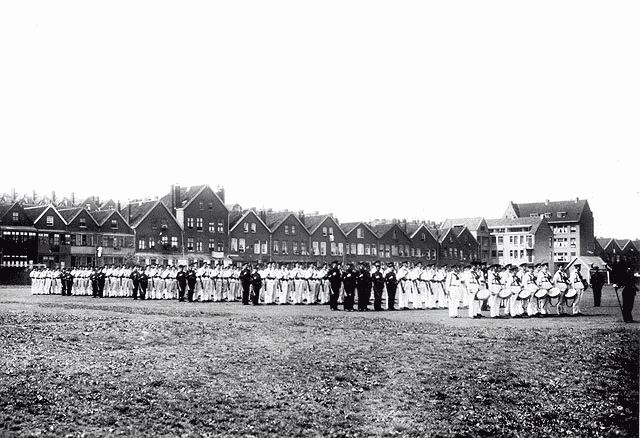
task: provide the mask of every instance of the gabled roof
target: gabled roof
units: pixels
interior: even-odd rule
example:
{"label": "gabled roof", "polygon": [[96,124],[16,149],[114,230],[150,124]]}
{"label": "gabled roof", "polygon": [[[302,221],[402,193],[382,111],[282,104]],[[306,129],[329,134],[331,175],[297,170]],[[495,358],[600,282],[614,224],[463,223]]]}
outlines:
{"label": "gabled roof", "polygon": [[[61,209],[58,211],[63,218],[67,224],[72,224],[71,223],[82,211],[86,211],[84,207],[77,207],[73,208]],[[98,225],[97,221],[92,216],[92,218],[96,224],[97,225]]]}
{"label": "gabled roof", "polygon": [[268,229],[272,232],[279,228],[283,223],[289,216],[293,216],[297,221],[303,229],[309,233],[309,231],[306,227],[294,213],[289,211],[266,211],[266,224]]}
{"label": "gabled roof", "polygon": [[[202,192],[208,188],[225,208],[229,211],[231,210],[220,198],[218,194],[212,189],[211,189],[209,185],[203,184],[204,185],[199,185],[187,187],[180,187],[180,205],[177,205],[176,208],[187,208]],[[171,201],[172,193],[170,192],[160,199],[167,207],[171,207]]]}
{"label": "gabled roof", "polygon": [[347,236],[357,228],[361,225],[363,226],[370,231],[373,235],[377,237],[377,233],[365,222],[350,222],[348,223],[342,223],[341,222],[340,227],[345,234]]}
{"label": "gabled roof", "polygon": [[[178,226],[180,226],[171,212],[165,204],[159,200],[152,201],[145,201],[137,203],[131,203],[131,220],[129,224],[130,227],[135,228],[143,222],[150,213],[159,205],[168,212],[170,216]],[[119,212],[124,219],[125,213],[128,215],[127,211],[129,207],[127,204],[123,209]]]}
{"label": "gabled roof", "polygon": [[485,218],[482,217],[472,217],[468,218],[450,218],[445,220],[440,226],[441,229],[445,229],[458,226],[462,226],[466,227],[471,231],[477,231],[480,227]]}
{"label": "gabled roof", "polygon": [[438,239],[438,243],[443,243],[449,235],[450,234],[452,234],[456,239],[457,241],[457,236],[455,232],[454,233],[453,228],[445,228],[439,230]]}
{"label": "gabled roof", "polygon": [[100,209],[99,208],[99,207],[95,201],[94,197],[89,197],[84,200],[77,205],[85,208],[88,204],[89,206],[88,211],[92,211]]}
{"label": "gabled roof", "polygon": [[31,207],[24,208],[25,213],[30,220],[35,224],[36,224],[45,213],[51,209],[61,220],[63,224],[68,225],[66,221],[60,214],[56,208],[51,204],[47,205]]}
{"label": "gabled roof", "polygon": [[597,238],[596,240],[597,242],[601,247],[604,250],[610,245],[613,240],[614,239],[608,238]]}
{"label": "gabled roof", "polygon": [[[248,208],[244,213],[240,214],[241,213],[235,211],[230,213],[229,228],[229,233],[240,223],[247,217],[251,215],[255,216],[262,225],[269,231],[271,231],[267,225],[254,210]],[[233,223],[231,218],[233,215]]]}
{"label": "gabled roof", "polygon": [[625,250],[625,249],[631,242],[631,240],[629,239],[615,239],[616,243],[617,243],[621,250]]}
{"label": "gabled roof", "polygon": [[[517,216],[521,218],[533,215],[543,215],[546,213],[551,213],[552,217],[547,219],[549,223],[558,222],[576,222],[580,221],[581,216],[588,204],[587,200],[582,199],[573,199],[575,200],[545,202],[523,203],[510,203]],[[557,215],[558,211],[566,213],[566,217],[560,219]]]}
{"label": "gabled roof", "polygon": [[438,240],[434,234],[434,230],[432,230],[423,222],[418,223],[416,222],[407,222],[407,234],[412,240],[422,228],[435,240]]}
{"label": "gabled roof", "polygon": [[374,232],[375,235],[379,238],[383,237],[386,233],[390,231],[397,224],[391,223],[383,223],[381,224],[377,224],[370,227]]}
{"label": "gabled roof", "polygon": [[305,216],[305,220],[304,223],[310,234],[315,233],[322,224],[328,219],[330,219],[341,233],[346,236],[344,231],[339,224],[331,214],[325,214],[323,215],[315,215]]}
{"label": "gabled roof", "polygon": [[0,204],[0,221],[4,216],[4,215],[17,203],[12,203],[14,204]]}
{"label": "gabled roof", "polygon": [[117,208],[117,203],[111,199],[100,205],[100,210],[113,210]]}
{"label": "gabled roof", "polygon": [[121,213],[114,209],[115,210],[105,210],[93,211],[89,212],[90,216],[94,219],[99,226],[101,226],[114,214],[120,215],[124,222],[127,223],[126,219],[125,219]]}
{"label": "gabled roof", "polygon": [[530,226],[530,232],[535,233],[541,224],[546,220],[537,216],[535,217],[521,217],[510,219],[511,218],[489,219],[486,220],[487,225],[489,228],[512,227],[521,227]]}

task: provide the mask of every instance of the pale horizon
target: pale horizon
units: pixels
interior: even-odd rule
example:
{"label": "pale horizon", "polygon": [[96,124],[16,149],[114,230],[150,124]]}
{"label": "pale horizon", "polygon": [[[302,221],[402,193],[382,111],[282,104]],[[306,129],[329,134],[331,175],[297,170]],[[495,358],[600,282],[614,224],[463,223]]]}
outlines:
{"label": "pale horizon", "polygon": [[4,67],[0,72],[0,159],[4,164],[0,178],[0,192],[38,193],[81,198],[92,195],[119,200],[165,195],[171,184],[225,186],[227,202],[249,207],[332,212],[343,222],[399,218],[441,221],[448,217],[501,217],[509,202],[587,199],[594,214],[596,236],[640,239],[640,183],[638,176],[640,101],[640,59],[635,55],[640,37],[640,4],[631,1],[614,3],[541,1],[531,5],[504,1],[430,4],[411,2],[396,4],[374,1],[304,3],[289,1],[229,3],[108,2],[72,2],[3,3],[0,7],[0,51]]}

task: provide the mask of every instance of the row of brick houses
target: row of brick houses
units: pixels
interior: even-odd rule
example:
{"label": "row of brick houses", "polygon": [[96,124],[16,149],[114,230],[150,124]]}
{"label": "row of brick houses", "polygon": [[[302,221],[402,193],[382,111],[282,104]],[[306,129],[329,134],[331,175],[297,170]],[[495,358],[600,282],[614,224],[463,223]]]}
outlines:
{"label": "row of brick houses", "polygon": [[227,262],[328,262],[332,260],[351,261],[404,261],[444,264],[465,263],[476,261],[504,264],[511,263],[565,262],[579,255],[600,255],[608,262],[637,260],[638,244],[631,241],[597,241],[593,237],[593,215],[586,200],[518,204],[510,202],[501,219],[469,218],[447,219],[438,225],[432,222],[397,220],[341,223],[334,215],[265,209],[244,209],[236,204],[226,204],[224,190],[204,185],[185,187],[175,185],[160,199],[130,202],[123,206],[112,200],[102,202],[94,196],[76,203],[74,195],[55,203],[55,195],[37,200],[35,192],[31,198],[0,200],[0,266],[24,267],[36,263],[52,266],[86,266],[128,262],[169,264],[223,260]]}

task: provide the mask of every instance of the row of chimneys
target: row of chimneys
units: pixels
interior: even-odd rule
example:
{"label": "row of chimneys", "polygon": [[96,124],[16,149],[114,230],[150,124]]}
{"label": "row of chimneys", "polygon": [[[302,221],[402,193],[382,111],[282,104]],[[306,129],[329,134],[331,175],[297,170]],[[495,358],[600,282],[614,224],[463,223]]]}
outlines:
{"label": "row of chimneys", "polygon": [[[171,185],[170,194],[171,198],[170,201],[170,207],[174,214],[177,208],[181,207],[182,203],[181,194],[181,187],[178,183]],[[215,192],[222,202],[225,203],[225,189],[221,186],[217,186]]]}

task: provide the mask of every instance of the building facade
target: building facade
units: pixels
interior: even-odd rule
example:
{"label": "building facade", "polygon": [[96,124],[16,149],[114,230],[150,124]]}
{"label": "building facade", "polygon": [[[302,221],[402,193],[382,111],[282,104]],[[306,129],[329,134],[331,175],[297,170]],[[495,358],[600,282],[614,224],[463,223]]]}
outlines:
{"label": "building facade", "polygon": [[490,244],[491,236],[486,221],[483,217],[472,217],[470,218],[464,218],[446,219],[440,226],[440,228],[445,229],[453,227],[459,228],[466,227],[478,243],[479,249],[479,260],[482,262],[488,262],[490,258]]}
{"label": "building facade", "polygon": [[345,257],[345,247],[347,240],[346,235],[336,220],[330,215],[309,215],[299,214],[299,216],[309,231],[309,247],[311,260],[320,263],[329,263],[334,260],[344,261]]}
{"label": "building facade", "polygon": [[261,212],[262,217],[253,210],[231,211],[229,217],[229,257],[234,263],[255,262],[266,262],[271,261],[270,243],[271,239],[271,233],[264,221],[265,217],[263,212]]}
{"label": "building facade", "polygon": [[37,231],[32,222],[19,203],[13,202],[12,204],[0,205],[0,268],[10,268],[27,267],[37,263],[38,257],[38,244]]}
{"label": "building facade", "polygon": [[345,248],[345,261],[350,262],[357,262],[362,261],[373,262],[378,259],[378,235],[373,231],[369,225],[363,222],[352,222],[350,223],[343,223],[340,225],[346,237]]}
{"label": "building facade", "polygon": [[[510,264],[519,265],[523,263],[537,263],[548,262],[552,270],[554,269],[553,244],[553,231],[545,219],[538,216],[533,217],[492,219],[486,221],[491,234],[490,263],[503,265]],[[564,262],[569,260],[556,260]]]}

